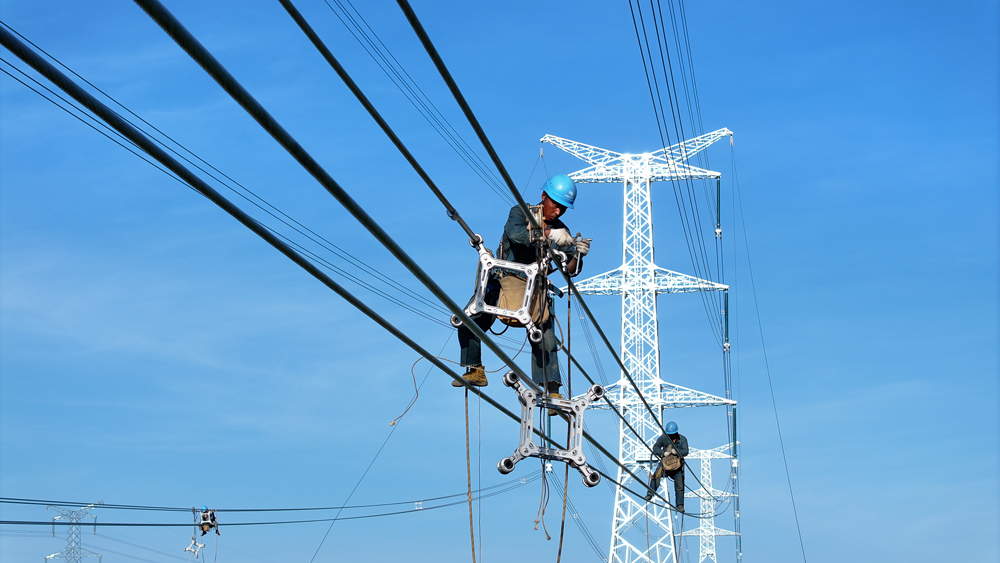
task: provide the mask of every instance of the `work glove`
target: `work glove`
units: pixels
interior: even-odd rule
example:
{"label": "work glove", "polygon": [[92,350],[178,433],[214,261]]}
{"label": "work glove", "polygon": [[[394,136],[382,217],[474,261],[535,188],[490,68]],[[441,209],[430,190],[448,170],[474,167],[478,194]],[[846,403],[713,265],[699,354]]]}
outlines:
{"label": "work glove", "polygon": [[589,252],[592,239],[586,238],[582,238],[581,234],[582,233],[578,232],[574,241],[578,255],[579,256],[586,256]]}
{"label": "work glove", "polygon": [[567,246],[571,246],[574,244],[574,240],[567,229],[563,228],[558,229],[551,229],[548,236],[548,239],[557,246],[563,247]]}
{"label": "work glove", "polygon": [[673,446],[669,446],[667,450],[667,455],[676,455],[677,453]]}

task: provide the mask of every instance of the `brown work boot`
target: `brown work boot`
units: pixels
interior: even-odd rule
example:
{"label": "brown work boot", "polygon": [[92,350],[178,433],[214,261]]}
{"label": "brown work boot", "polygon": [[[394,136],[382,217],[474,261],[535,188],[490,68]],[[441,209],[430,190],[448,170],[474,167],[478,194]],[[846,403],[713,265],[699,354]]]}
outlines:
{"label": "brown work boot", "polygon": [[[560,399],[564,398],[562,394],[557,392],[550,392],[548,396],[551,398],[556,398]],[[553,417],[558,416],[560,411],[553,409],[549,409],[548,414]]]}
{"label": "brown work boot", "polygon": [[[470,366],[466,368],[466,371],[463,377],[469,384],[478,387],[484,387],[488,385],[488,381],[486,376],[484,367],[481,365],[476,366]],[[457,387],[464,387],[458,380],[452,380],[452,386]]]}

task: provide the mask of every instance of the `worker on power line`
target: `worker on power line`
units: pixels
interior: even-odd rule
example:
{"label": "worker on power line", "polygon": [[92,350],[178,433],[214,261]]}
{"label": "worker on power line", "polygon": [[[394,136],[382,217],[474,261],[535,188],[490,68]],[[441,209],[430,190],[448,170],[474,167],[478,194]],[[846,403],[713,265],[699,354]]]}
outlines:
{"label": "worker on power line", "polygon": [[[578,275],[582,268],[582,257],[589,253],[591,239],[574,238],[560,218],[568,209],[572,209],[577,193],[576,184],[567,175],[557,175],[547,179],[542,188],[542,199],[536,217],[545,234],[544,241],[552,248],[565,254],[569,260],[563,266],[572,277]],[[559,391],[561,383],[557,354],[558,344],[554,330],[555,312],[546,288],[540,288],[545,300],[538,324],[542,334],[541,343],[532,342],[532,379],[554,397],[562,397]],[[554,268],[540,245],[532,243],[528,220],[520,206],[514,206],[509,213],[497,255],[497,259],[526,264],[535,263],[544,258],[550,272]],[[482,387],[488,384],[481,358],[481,340],[464,325],[458,328],[458,336],[461,349],[460,363],[467,368],[464,377],[469,384]],[[493,279],[487,287],[486,300],[489,305],[496,305],[501,289],[501,281]],[[471,317],[484,332],[490,329],[496,317],[487,313],[477,313]],[[452,386],[461,387],[461,382],[453,381]]]}
{"label": "worker on power line", "polygon": [[689,452],[688,442],[685,436],[679,434],[677,424],[671,420],[664,428],[666,433],[660,436],[653,446],[653,453],[660,459],[656,471],[652,474],[645,500],[650,501],[658,488],[661,477],[667,477],[674,480],[674,505],[679,512],[684,512],[684,458]]}
{"label": "worker on power line", "polygon": [[215,510],[210,510],[207,506],[203,506],[200,515],[199,527],[202,532],[202,536],[206,535],[211,530],[214,528],[217,535],[220,535],[218,528],[218,522],[217,522]]}

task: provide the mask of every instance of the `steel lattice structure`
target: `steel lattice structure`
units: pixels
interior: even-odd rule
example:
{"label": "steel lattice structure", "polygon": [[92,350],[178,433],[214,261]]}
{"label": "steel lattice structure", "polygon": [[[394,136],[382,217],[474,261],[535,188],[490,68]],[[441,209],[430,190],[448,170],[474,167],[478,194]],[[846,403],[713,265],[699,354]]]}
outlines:
{"label": "steel lattice structure", "polygon": [[[653,181],[720,178],[721,174],[689,165],[685,161],[718,140],[733,133],[724,128],[652,153],[636,154],[619,153],[549,135],[541,139],[587,162],[590,166],[569,175],[577,183],[622,183],[624,188],[623,263],[621,267],[576,284],[582,294],[622,295],[622,330],[621,355],[625,367],[650,406],[661,413],[666,408],[735,405],[734,401],[667,383],[661,379],[656,296],[660,294],[728,290],[728,286],[657,267],[654,262],[650,186]],[[616,491],[609,562],[615,563],[676,563],[673,522],[668,509],[633,498],[620,486]],[[608,387],[609,398],[640,435],[633,435],[622,421],[620,425],[620,462],[637,474],[648,473],[651,455],[648,449],[661,434],[661,430],[623,374],[618,383]],[[633,479],[620,467],[618,481],[627,486]],[[647,518],[651,529],[647,533],[638,528]]]}
{"label": "steel lattice structure", "polygon": [[[51,509],[61,513],[53,518],[53,523],[57,521],[67,521],[71,523],[67,526],[67,547],[62,551],[46,556],[44,560],[64,559],[70,563],[81,563],[82,558],[95,557],[102,561],[101,555],[82,548],[80,528],[80,520],[87,518],[96,518],[92,513],[92,507],[104,503],[100,502],[73,510],[56,506],[47,506],[47,509]],[[55,525],[53,524],[53,536],[55,532]]]}
{"label": "steel lattice structure", "polygon": [[[700,481],[702,486],[696,491],[686,493],[684,497],[700,499],[700,511],[702,515],[708,515],[715,514],[719,505],[735,496],[732,492],[724,491],[713,488],[712,479],[712,459],[732,459],[731,481],[736,479],[736,468],[737,460],[729,453],[732,449],[732,443],[709,450],[691,449],[685,461],[700,460]],[[718,536],[736,536],[736,532],[725,530],[715,526],[714,517],[703,517],[698,528],[680,533],[681,536],[696,536],[700,538],[698,563],[702,562],[708,559],[717,563],[716,543],[714,539]]]}

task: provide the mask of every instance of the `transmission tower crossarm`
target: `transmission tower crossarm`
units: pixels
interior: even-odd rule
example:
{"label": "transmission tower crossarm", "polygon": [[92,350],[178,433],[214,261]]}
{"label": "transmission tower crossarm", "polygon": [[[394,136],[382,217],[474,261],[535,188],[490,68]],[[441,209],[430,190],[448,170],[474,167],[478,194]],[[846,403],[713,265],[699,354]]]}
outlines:
{"label": "transmission tower crossarm", "polygon": [[700,152],[723,137],[734,135],[728,128],[723,128],[679,143],[652,153],[653,158],[664,158],[671,161],[681,162]]}
{"label": "transmission tower crossarm", "polygon": [[[717,283],[657,267],[653,268],[652,284],[645,278],[629,279],[623,266],[574,284],[582,294],[595,295],[618,295],[625,291],[642,289],[654,291],[658,294],[671,293],[686,293],[700,291],[723,291],[729,289],[728,285]],[[561,291],[566,291],[565,286]]]}
{"label": "transmission tower crossarm", "polygon": [[729,285],[721,284],[672,271],[659,267],[654,267],[655,290],[657,294],[672,293],[686,293],[700,291],[724,291],[729,289]]}
{"label": "transmission tower crossarm", "polygon": [[542,143],[549,143],[587,162],[592,165],[608,164],[621,158],[622,154],[582,143],[565,139],[551,135],[545,135],[541,140]]}
{"label": "transmission tower crossarm", "polygon": [[664,181],[682,179],[696,179],[721,178],[721,173],[700,168],[692,165],[677,161],[668,160],[661,158],[650,158],[649,181]]}
{"label": "transmission tower crossarm", "polygon": [[737,496],[733,492],[724,491],[711,487],[707,488],[703,487],[695,491],[686,493],[686,498],[703,498],[708,497],[708,499],[715,501],[719,501],[723,499],[733,498]]}
{"label": "transmission tower crossarm", "polygon": [[570,178],[576,183],[618,183],[623,181],[624,175],[621,164],[612,162],[612,163],[603,163],[597,164],[570,174]]}
{"label": "transmission tower crossarm", "polygon": [[732,444],[725,444],[716,448],[708,449],[690,448],[690,452],[686,457],[690,459],[728,459],[733,457],[729,452],[732,450]]}
{"label": "transmission tower crossarm", "polygon": [[705,526],[692,529],[684,532],[678,535],[685,536],[738,536],[738,533],[713,526],[709,527]]}
{"label": "transmission tower crossarm", "polygon": [[682,179],[696,179],[721,178],[721,173],[714,171],[708,170],[681,162],[645,154],[641,155],[622,155],[622,161],[607,163],[598,163],[568,175],[577,183],[616,183],[624,181],[626,174],[625,169],[629,166],[637,166],[648,167],[649,181],[664,181]]}
{"label": "transmission tower crossarm", "polygon": [[677,408],[711,406],[736,405],[736,401],[720,397],[681,386],[671,383],[661,383],[661,399],[656,403],[660,406],[667,408]]}
{"label": "transmission tower crossarm", "polygon": [[[580,293],[588,295],[613,295],[620,294],[622,286],[624,274],[623,268],[620,267],[613,270],[592,277],[574,284]],[[564,292],[569,291],[566,286],[560,289]]]}

